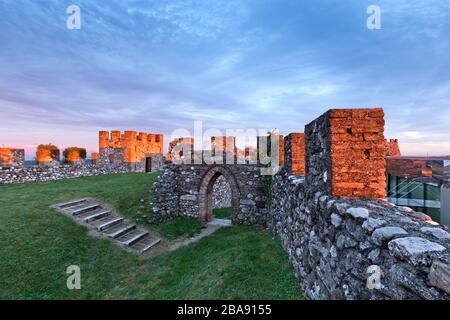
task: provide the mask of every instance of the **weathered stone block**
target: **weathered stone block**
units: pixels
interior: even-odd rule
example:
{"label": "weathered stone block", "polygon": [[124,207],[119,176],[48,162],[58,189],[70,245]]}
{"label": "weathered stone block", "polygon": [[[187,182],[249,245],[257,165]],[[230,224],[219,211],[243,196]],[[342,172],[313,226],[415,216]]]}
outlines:
{"label": "weathered stone block", "polygon": [[447,293],[450,294],[450,265],[437,261],[433,261],[433,263],[430,269],[429,278],[430,283],[431,285],[441,289]]}
{"label": "weathered stone block", "polygon": [[359,219],[364,220],[368,218],[369,218],[369,210],[365,208],[350,208],[348,209],[347,209],[346,213],[353,217],[355,219]]}
{"label": "weathered stone block", "polygon": [[409,234],[405,230],[399,227],[383,227],[376,229],[372,234],[372,241],[378,245],[382,245],[384,241],[385,242],[390,240],[394,238],[394,237],[406,235]]}
{"label": "weathered stone block", "polygon": [[383,220],[379,219],[372,218],[368,218],[363,224],[362,227],[366,230],[370,232],[371,232],[377,228],[384,226],[387,222]]}
{"label": "weathered stone block", "polygon": [[440,228],[427,227],[423,227],[419,230],[424,233],[431,235],[440,240],[450,240],[450,234],[446,231]]}
{"label": "weathered stone block", "polygon": [[180,196],[180,200],[189,201],[195,201],[197,200],[197,196],[195,195],[189,194],[184,195]]}
{"label": "weathered stone block", "polygon": [[431,253],[444,251],[446,248],[439,244],[420,237],[407,237],[403,238],[391,240],[388,244],[388,247],[391,254],[396,257],[410,262],[414,265],[422,264],[423,263],[427,263],[425,255]]}

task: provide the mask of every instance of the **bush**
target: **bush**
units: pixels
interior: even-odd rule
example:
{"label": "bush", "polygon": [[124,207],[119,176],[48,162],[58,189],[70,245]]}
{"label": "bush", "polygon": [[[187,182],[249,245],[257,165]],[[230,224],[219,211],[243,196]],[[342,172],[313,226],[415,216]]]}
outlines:
{"label": "bush", "polygon": [[70,148],[66,148],[63,152],[63,157],[64,155],[65,162],[67,162],[67,154],[68,154],[72,152],[76,152],[79,154],[80,158],[80,159],[85,160],[87,156],[87,153],[85,148],[73,147],[68,147]]}
{"label": "bush", "polygon": [[57,146],[50,143],[48,144],[41,144],[37,146],[37,150],[36,154],[38,155],[44,153],[48,150],[49,152],[50,150],[51,157],[54,159],[59,159],[60,155],[60,152],[58,147]]}

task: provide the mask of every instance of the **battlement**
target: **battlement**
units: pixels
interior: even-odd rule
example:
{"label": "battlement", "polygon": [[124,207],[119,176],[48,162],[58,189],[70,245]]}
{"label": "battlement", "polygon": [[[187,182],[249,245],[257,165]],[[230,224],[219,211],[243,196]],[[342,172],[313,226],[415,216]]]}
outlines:
{"label": "battlement", "polygon": [[386,140],[386,156],[391,157],[397,157],[401,156],[401,154],[398,139],[389,139],[391,140]]}
{"label": "battlement", "polygon": [[[306,175],[307,183],[313,192],[319,191],[337,197],[382,198],[386,196],[386,173],[384,126],[384,109],[372,108],[374,109],[332,109],[309,124],[305,127],[306,147]],[[322,172],[321,176],[312,174],[315,172]]]}
{"label": "battlement", "polygon": [[[236,145],[236,137],[232,136],[212,136],[210,139],[211,146],[205,150],[194,150],[194,138],[190,137],[184,137],[175,139],[169,143],[169,151],[166,156],[166,160],[170,162],[175,159],[179,160],[183,159],[183,163],[201,164],[205,163],[205,158],[209,156],[213,157],[217,163],[236,164],[249,164],[256,163],[260,157],[260,147],[259,145],[261,141],[267,140],[267,148],[265,147],[261,152],[263,154],[267,154],[270,156],[271,140],[270,136],[266,136],[258,137],[256,147],[247,146],[243,149],[238,148]],[[283,136],[279,135],[279,146],[278,150],[279,154],[279,162],[282,166],[284,162],[284,149]],[[190,158],[188,154],[192,155]]]}
{"label": "battlement", "polygon": [[305,174],[305,133],[291,133],[284,138],[284,147],[285,163],[286,171],[290,174]]}
{"label": "battlement", "polygon": [[128,148],[135,144],[137,146],[147,147],[150,150],[149,153],[162,153],[163,147],[163,134],[150,134],[141,132],[137,133],[136,131],[124,131],[123,135],[120,131],[119,131],[115,130],[110,132],[106,131],[99,131],[99,148]]}
{"label": "battlement", "polygon": [[91,155],[91,159],[93,164],[96,164],[98,160],[99,155],[100,154],[96,152],[92,152]]}

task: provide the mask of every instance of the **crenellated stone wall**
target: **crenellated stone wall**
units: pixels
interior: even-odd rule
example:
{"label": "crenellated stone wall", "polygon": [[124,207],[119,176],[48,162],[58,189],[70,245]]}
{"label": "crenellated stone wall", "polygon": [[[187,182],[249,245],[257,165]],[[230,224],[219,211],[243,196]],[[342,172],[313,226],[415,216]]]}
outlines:
{"label": "crenellated stone wall", "polygon": [[[152,157],[152,165],[160,165],[162,161],[163,148],[164,138],[162,134],[148,134],[142,132],[138,133],[135,131],[125,131],[123,134],[117,130],[110,133],[107,131],[99,131],[99,153],[98,162],[104,164],[134,164],[135,167],[140,168],[138,171],[145,171],[147,158]],[[152,171],[158,171],[156,169]]]}
{"label": "crenellated stone wall", "polygon": [[[271,203],[266,225],[279,236],[304,292],[310,299],[450,299],[450,235],[443,226],[435,224],[425,215],[403,207],[397,207],[383,200],[339,199],[319,191],[314,194],[309,192],[303,176],[287,174],[284,169],[273,177],[271,189]],[[368,284],[373,271],[380,270],[380,277],[374,276],[373,279],[379,279],[379,289],[369,289]]]}
{"label": "crenellated stone wall", "polygon": [[284,167],[271,177],[259,175],[260,167],[253,165],[166,165],[153,188],[155,221],[160,222],[182,215],[205,218],[211,209],[211,190],[218,174],[223,176],[231,186],[233,214],[233,222],[263,225],[273,231],[281,240],[305,294],[311,299],[450,299],[450,235],[445,227],[434,222],[425,214],[391,204],[384,200],[386,184],[385,177],[386,171],[384,129],[384,115],[382,109],[335,109],[329,111],[305,127],[305,175],[293,174],[292,141],[287,137]]}
{"label": "crenellated stone wall", "polygon": [[285,166],[288,171],[292,174],[305,174],[305,137],[304,133],[291,133],[284,138],[283,144],[285,156]]}

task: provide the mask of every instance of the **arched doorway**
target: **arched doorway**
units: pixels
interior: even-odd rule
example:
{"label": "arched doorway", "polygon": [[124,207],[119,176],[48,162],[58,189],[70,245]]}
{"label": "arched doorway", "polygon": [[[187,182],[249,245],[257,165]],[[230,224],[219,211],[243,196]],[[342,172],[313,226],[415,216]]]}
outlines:
{"label": "arched doorway", "polygon": [[214,184],[218,178],[218,177],[223,176],[227,181],[231,189],[231,197],[232,217],[234,218],[237,214],[239,209],[240,193],[238,185],[235,178],[233,174],[230,170],[223,166],[212,166],[206,173],[201,180],[199,191],[199,219],[204,222],[208,222],[212,219],[213,203],[212,191]]}

